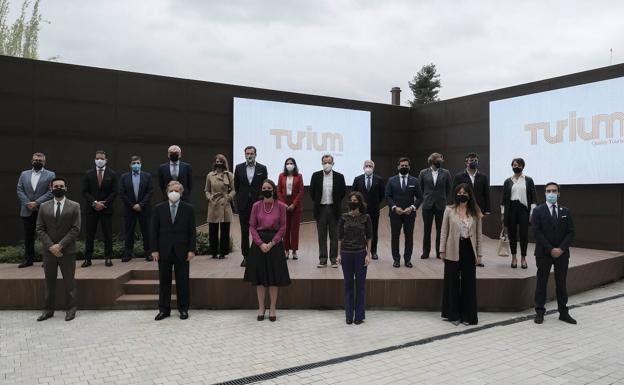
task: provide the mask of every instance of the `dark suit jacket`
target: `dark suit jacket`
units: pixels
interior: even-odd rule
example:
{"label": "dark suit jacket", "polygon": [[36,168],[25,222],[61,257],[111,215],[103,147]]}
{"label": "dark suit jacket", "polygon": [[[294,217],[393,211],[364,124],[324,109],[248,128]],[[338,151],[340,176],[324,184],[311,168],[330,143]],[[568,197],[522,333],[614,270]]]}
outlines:
{"label": "dark suit jacket", "polygon": [[236,193],[235,197],[236,207],[237,211],[251,209],[253,203],[259,200],[263,181],[268,178],[268,174],[266,166],[256,162],[255,169],[255,173],[250,184],[247,177],[246,162],[243,162],[235,166],[234,179],[235,189]]}
{"label": "dark suit jacket", "polygon": [[352,185],[352,191],[360,192],[364,197],[367,207],[369,215],[374,216],[378,216],[381,202],[383,201],[385,194],[385,182],[381,177],[375,174],[371,175],[371,186],[368,192],[366,188],[366,175],[363,174],[356,177],[355,178]]}
{"label": "dark suit jacket", "polygon": [[[178,176],[177,180],[183,185],[184,189],[182,193],[181,199],[187,202],[190,202],[192,187],[192,168],[190,164],[179,160],[178,163]],[[167,200],[166,188],[169,182],[172,180],[170,166],[170,162],[167,162],[160,165],[158,173],[159,181],[159,186],[165,200]]]}
{"label": "dark suit jacket", "polygon": [[151,248],[151,252],[158,251],[161,259],[166,260],[173,257],[174,253],[177,258],[185,260],[188,252],[196,250],[196,237],[195,214],[192,204],[179,200],[176,216],[174,224],[171,220],[170,205],[169,200],[158,203],[154,208],[154,212],[152,217],[151,238],[150,236]]}
{"label": "dark suit jacket", "polygon": [[87,171],[83,180],[83,196],[85,200],[87,214],[92,214],[97,213],[93,206],[93,201],[104,201],[106,208],[99,213],[111,215],[113,214],[113,204],[118,192],[118,179],[116,174],[111,168],[107,166],[104,171],[102,184],[100,188],[98,185],[97,173],[95,168]]}
{"label": "dark suit jacket", "polygon": [[81,215],[79,203],[70,200],[66,199],[60,218],[55,218],[56,200],[52,199],[41,204],[37,217],[36,232],[44,247],[44,253],[51,255],[48,249],[55,244],[60,244],[62,248],[61,252],[65,255],[71,255],[76,253],[76,241],[80,233],[81,227]]}
{"label": "dark suit jacket", "polygon": [[390,209],[389,211],[390,215],[396,215],[392,209],[395,206],[402,208],[402,209],[407,208],[413,205],[418,209],[421,205],[423,201],[423,198],[418,178],[408,175],[407,182],[407,188],[402,192],[400,177],[398,174],[389,178],[386,188],[385,197]]}
{"label": "dark suit jacket", "polygon": [[[505,226],[509,227],[509,210],[511,203],[511,191],[513,183],[512,179],[509,178],[505,180],[503,187],[502,202],[501,204],[504,208],[504,222]],[[533,179],[525,175],[526,184],[526,188],[528,208],[530,210],[532,205],[537,203],[537,195],[535,185]]]}
{"label": "dark suit jacket", "polygon": [[439,168],[436,182],[434,186],[432,170],[430,167],[420,171],[418,179],[420,184],[420,188],[423,195],[423,201],[422,208],[427,210],[434,209],[444,211],[447,205],[449,196],[451,189],[451,175],[447,169]]}
{"label": "dark suit jacket", "polygon": [[[304,185],[303,178],[302,174],[298,173],[297,175],[293,175],[293,180],[292,193],[291,198],[293,199],[292,203],[295,207],[294,212],[301,212],[303,208],[301,200],[304,194]],[[282,202],[286,203],[287,193],[287,175],[281,172],[278,178],[277,189],[277,193],[278,199]]]}
{"label": "dark suit jacket", "polygon": [[474,179],[474,186],[471,179],[466,170],[463,171],[455,175],[451,192],[452,193],[459,184],[464,183],[472,186],[475,198],[476,201],[483,213],[491,213],[490,194],[490,186],[488,176],[478,171],[476,173]]}
{"label": "dark suit jacket", "polygon": [[534,209],[531,222],[536,243],[535,252],[535,257],[550,257],[553,248],[560,248],[565,252],[561,257],[569,256],[569,248],[573,240],[574,234],[574,226],[571,214],[569,209],[558,205],[557,221],[554,220],[547,204],[545,202]]}
{"label": "dark suit jacket", "polygon": [[135,211],[131,208],[138,203],[141,207],[143,213],[149,212],[150,208],[150,203],[153,192],[153,186],[151,174],[141,171],[140,174],[140,178],[138,194],[138,200],[135,196],[132,180],[132,172],[129,172],[122,175],[120,179],[120,198],[124,204],[124,208],[134,213]]}
{"label": "dark suit jacket", "polygon": [[[336,171],[332,171],[333,175],[333,187],[332,191],[333,207],[334,216],[337,221],[341,215],[341,204],[346,192],[346,183],[343,174]],[[321,207],[321,203],[323,188],[323,175],[324,171],[320,170],[321,171],[314,172],[311,178],[310,187],[310,192],[314,205],[314,214],[315,220],[319,218]]]}

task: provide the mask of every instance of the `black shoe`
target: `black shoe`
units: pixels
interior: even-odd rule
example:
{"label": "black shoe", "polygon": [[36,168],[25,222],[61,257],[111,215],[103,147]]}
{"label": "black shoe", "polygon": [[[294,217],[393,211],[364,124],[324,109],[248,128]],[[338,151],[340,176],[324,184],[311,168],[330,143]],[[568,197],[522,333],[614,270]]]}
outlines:
{"label": "black shoe", "polygon": [[225,259],[225,256],[222,254],[220,254],[216,257],[219,259]]}
{"label": "black shoe", "polygon": [[564,314],[560,314],[558,319],[569,324],[577,324],[577,321],[568,314],[570,313],[566,313]]}
{"label": "black shoe", "polygon": [[441,259],[441,255],[438,253],[436,256],[437,259]]}
{"label": "black shoe", "polygon": [[535,322],[537,324],[542,324],[544,320],[544,315],[539,313],[535,315],[534,323]]}
{"label": "black shoe", "polygon": [[420,258],[423,259],[428,259],[429,257],[429,255],[422,254]]}
{"label": "black shoe", "polygon": [[145,261],[151,262],[153,261],[153,257],[150,255],[149,255],[145,257]]}
{"label": "black shoe", "polygon": [[84,267],[88,267],[92,265],[92,263],[90,259],[85,259],[81,266],[81,267],[86,268]]}
{"label": "black shoe", "polygon": [[155,318],[156,321],[159,321],[170,316],[170,313],[159,312]]}
{"label": "black shoe", "polygon": [[513,269],[517,268],[517,263],[515,264],[511,263],[511,268],[515,268]]}
{"label": "black shoe", "polygon": [[29,260],[23,262],[18,265],[18,268],[23,268],[28,267],[33,265],[33,261]]}
{"label": "black shoe", "polygon": [[393,267],[398,268],[400,268],[400,263],[397,261],[396,260],[393,264]]}
{"label": "black shoe", "polygon": [[320,262],[317,266],[317,268],[323,268],[327,267],[327,262]]}
{"label": "black shoe", "polygon": [[38,322],[44,321],[48,319],[53,317],[54,313],[55,312],[43,312],[37,319]]}
{"label": "black shoe", "polygon": [[378,260],[379,258],[377,254],[378,253],[372,253],[372,259],[374,260]]}
{"label": "black shoe", "polygon": [[74,319],[75,317],[75,311],[69,311],[66,313],[65,320],[66,321],[70,321]]}
{"label": "black shoe", "polygon": [[355,325],[359,325],[363,323],[365,321],[363,320],[355,320],[354,323]]}
{"label": "black shoe", "polygon": [[293,254],[292,257],[293,260],[298,260],[298,255],[297,254]]}
{"label": "black shoe", "polygon": [[240,267],[246,267],[246,258],[244,258],[240,265]]}
{"label": "black shoe", "polygon": [[335,261],[331,263],[331,267],[334,268],[338,268],[338,266],[337,261],[336,263]]}
{"label": "black shoe", "polygon": [[218,255],[212,255],[212,259],[219,259]]}
{"label": "black shoe", "polygon": [[353,322],[353,320],[349,319],[347,319],[346,322],[347,325],[351,325]]}
{"label": "black shoe", "polygon": [[130,261],[133,258],[130,256],[124,256],[121,260],[121,262],[125,263]]}
{"label": "black shoe", "polygon": [[414,267],[413,266],[411,262],[410,261],[406,261],[408,262],[405,262],[405,267],[410,268]]}
{"label": "black shoe", "polygon": [[181,312],[180,313],[180,319],[185,320],[189,318],[189,315],[187,311],[183,311]]}
{"label": "black shoe", "polygon": [[258,315],[257,316],[257,321],[262,321],[266,318],[265,317],[266,310],[262,313],[264,314]]}
{"label": "black shoe", "polygon": [[521,268],[524,269],[528,269],[528,265],[526,264],[521,264]]}
{"label": "black shoe", "polygon": [[484,267],[484,264],[482,263],[478,263],[477,266],[480,267]]}

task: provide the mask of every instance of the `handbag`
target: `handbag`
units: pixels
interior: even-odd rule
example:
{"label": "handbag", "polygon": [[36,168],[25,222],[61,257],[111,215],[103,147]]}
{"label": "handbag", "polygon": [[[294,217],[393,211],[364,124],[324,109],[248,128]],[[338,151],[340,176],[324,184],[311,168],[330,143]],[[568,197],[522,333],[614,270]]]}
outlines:
{"label": "handbag", "polygon": [[502,257],[506,257],[510,256],[511,252],[510,251],[510,244],[507,232],[507,228],[503,227],[500,234],[497,254]]}

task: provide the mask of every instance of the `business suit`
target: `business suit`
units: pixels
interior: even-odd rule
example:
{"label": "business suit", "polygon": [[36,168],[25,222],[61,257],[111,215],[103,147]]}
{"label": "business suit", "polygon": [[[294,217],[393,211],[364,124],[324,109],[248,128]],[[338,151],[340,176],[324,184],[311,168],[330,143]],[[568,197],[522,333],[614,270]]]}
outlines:
{"label": "business suit", "polygon": [[288,206],[293,205],[294,207],[293,211],[287,211],[286,216],[286,232],[284,236],[284,247],[287,252],[290,250],[297,251],[299,243],[299,230],[303,208],[303,204],[301,200],[304,194],[304,187],[303,176],[299,173],[292,175],[292,187],[290,196],[287,190],[287,182],[288,176],[283,173],[279,174],[277,186],[277,192],[278,200],[284,203]]}
{"label": "business suit", "polygon": [[[411,261],[411,257],[413,248],[413,235],[416,212],[422,203],[423,198],[418,178],[408,175],[396,175],[390,178],[386,185],[385,198],[390,208],[389,212],[391,227],[391,244],[392,254],[395,264],[400,263],[399,241],[401,229],[403,229],[405,240],[404,260],[406,264]],[[395,208],[405,209],[413,206],[413,211],[408,215],[399,215],[395,212]],[[405,176],[405,187],[402,187],[402,180]]]}
{"label": "business suit", "polygon": [[379,214],[380,207],[385,195],[385,182],[380,176],[373,174],[369,176],[363,174],[354,178],[352,185],[352,191],[356,191],[362,194],[367,205],[367,211],[371,219],[372,225],[372,230],[371,253],[375,258],[377,253],[378,236]]}
{"label": "business suit", "polygon": [[[537,282],[535,294],[535,309],[537,314],[544,315],[548,280],[551,268],[554,265],[557,302],[560,315],[567,315],[567,290],[566,285],[567,273],[570,255],[570,247],[574,237],[574,226],[571,214],[569,209],[556,204],[557,219],[552,217],[552,208],[545,202],[534,209],[531,222],[536,243],[535,252],[537,271]],[[553,248],[562,249],[563,254],[557,258],[550,256]]]}
{"label": "business suit", "polygon": [[537,201],[535,184],[532,178],[522,175],[516,183],[520,183],[520,179],[524,179],[526,194],[526,206],[517,199],[512,200],[512,190],[515,182],[510,178],[506,179],[503,186],[503,191],[501,209],[503,213],[503,221],[505,228],[507,226],[510,243],[510,248],[512,255],[517,255],[517,250],[518,234],[517,229],[519,229],[519,237],[521,252],[521,256],[525,257],[527,255],[528,235],[528,229],[531,212],[536,205]]}
{"label": "business suit", "polygon": [[35,254],[34,244],[35,242],[36,226],[38,213],[38,209],[31,211],[26,205],[30,202],[35,202],[40,206],[45,202],[53,198],[50,188],[50,183],[55,176],[54,172],[44,169],[39,170],[40,176],[34,189],[32,185],[32,175],[36,172],[32,169],[23,171],[20,175],[17,185],[17,195],[20,202],[20,216],[22,219],[24,231],[24,255],[26,264],[32,264]]}
{"label": "business suit", "polygon": [[164,200],[167,200],[166,188],[170,181],[175,180],[181,183],[184,188],[184,190],[181,195],[181,199],[186,202],[191,202],[192,180],[192,168],[190,164],[179,160],[177,162],[178,173],[177,177],[173,178],[171,172],[171,167],[173,162],[170,161],[166,163],[161,164],[158,171],[159,185]]}
{"label": "business suit", "polygon": [[169,314],[171,306],[172,266],[175,272],[177,295],[177,304],[179,312],[188,312],[190,301],[189,268],[187,257],[188,253],[196,251],[196,230],[194,209],[192,205],[181,200],[176,203],[176,210],[174,219],[172,221],[171,202],[168,200],[155,205],[152,221],[150,241],[151,245],[151,252],[159,252],[159,309],[161,313]]}
{"label": "business suit", "polygon": [[[56,209],[59,202],[56,198],[41,204],[37,219],[37,235],[43,245],[44,253],[45,293],[45,313],[53,313],[55,309],[55,298],[57,275],[59,266],[63,277],[68,311],[68,315],[75,314],[77,305],[77,293],[74,275],[76,260],[76,241],[80,233],[81,225],[81,219],[80,204],[65,198],[60,217],[56,217]],[[55,244],[60,244],[62,256],[57,258],[48,249]]]}
{"label": "business suit", "polygon": [[465,170],[455,175],[453,183],[453,187],[451,191],[455,191],[455,189],[460,183],[465,183],[472,187],[475,199],[481,211],[485,214],[491,213],[490,192],[490,185],[488,176],[475,169],[474,180],[474,184],[467,170]]}
{"label": "business suit", "polygon": [[247,174],[247,163],[243,162],[236,166],[234,174],[234,181],[236,194],[235,196],[236,208],[239,215],[239,219],[241,231],[241,251],[244,258],[248,257],[250,244],[249,237],[249,221],[252,207],[255,202],[259,200],[263,181],[268,178],[267,167],[255,161],[252,179],[250,183]]}
{"label": "business suit", "polygon": [[[153,193],[153,185],[150,173],[139,171],[139,173],[129,172],[122,175],[119,182],[120,189],[119,193],[124,209],[125,246],[124,257],[125,260],[132,258],[133,254],[135,228],[137,221],[139,222],[143,243],[144,257],[150,260],[149,249],[149,241],[150,231],[149,231],[151,207],[150,203]],[[141,211],[137,212],[132,207],[137,204],[141,207]],[[136,174],[139,180],[135,190],[134,179]]]}
{"label": "business suit", "polygon": [[420,187],[423,195],[422,214],[424,226],[423,241],[423,249],[422,258],[428,258],[431,247],[431,228],[435,217],[436,233],[436,244],[435,248],[437,258],[440,254],[440,235],[443,217],[447,202],[451,189],[451,176],[448,170],[441,168],[437,168],[437,176],[434,181],[433,169],[430,167],[420,171],[419,177]]}
{"label": "business suit", "polygon": [[[98,221],[101,221],[101,225],[104,238],[105,258],[109,261],[112,257],[112,226],[113,204],[119,190],[117,174],[109,167],[104,168],[101,185],[98,180],[98,174],[97,167],[86,172],[83,182],[83,196],[85,200],[86,222],[85,261],[91,261],[93,255],[95,235],[97,228]],[[96,211],[94,201],[103,201],[106,207],[100,211]]]}
{"label": "business suit", "polygon": [[[319,259],[320,265],[326,265],[328,257],[333,265],[336,264],[338,249],[338,221],[341,215],[341,203],[346,193],[346,184],[343,174],[335,171],[331,171],[331,180],[332,184],[331,191],[331,203],[323,203],[323,187],[325,175],[324,171],[318,171],[313,173],[310,184],[310,194],[312,198],[314,206],[314,214],[317,224],[317,228],[319,251]],[[328,255],[327,244],[327,237],[329,233],[330,247]]]}

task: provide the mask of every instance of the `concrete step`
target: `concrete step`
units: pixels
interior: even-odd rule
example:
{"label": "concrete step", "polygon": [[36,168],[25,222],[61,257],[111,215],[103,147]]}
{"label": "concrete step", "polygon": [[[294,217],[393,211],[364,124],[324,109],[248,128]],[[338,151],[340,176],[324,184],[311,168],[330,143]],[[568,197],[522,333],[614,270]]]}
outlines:
{"label": "concrete step", "polygon": [[[124,283],[123,289],[125,294],[153,294],[158,295],[159,291],[159,280],[138,280],[134,279]],[[172,293],[176,291],[175,280],[172,283]]]}
{"label": "concrete step", "polygon": [[132,280],[154,280],[158,281],[159,277],[159,271],[157,270],[132,270]]}

